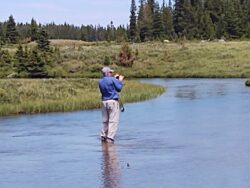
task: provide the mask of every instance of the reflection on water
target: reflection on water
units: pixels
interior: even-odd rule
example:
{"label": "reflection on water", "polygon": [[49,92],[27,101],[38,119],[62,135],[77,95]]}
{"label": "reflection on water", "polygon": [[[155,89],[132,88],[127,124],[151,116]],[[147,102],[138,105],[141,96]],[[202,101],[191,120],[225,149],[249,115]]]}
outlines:
{"label": "reflection on water", "polygon": [[229,93],[228,88],[229,87],[231,87],[226,83],[218,83],[211,85],[213,86],[208,86],[204,83],[198,83],[200,84],[191,85],[193,84],[188,85],[184,85],[178,86],[175,88],[175,92],[174,96],[177,98],[191,100],[199,99],[207,97],[218,96],[223,96]]}
{"label": "reflection on water", "polygon": [[195,89],[195,86],[191,87],[193,86],[181,86],[177,88],[175,95],[176,98],[182,98],[191,100],[199,98],[199,96],[197,96],[197,93]]}
{"label": "reflection on water", "polygon": [[115,144],[107,143],[102,143],[103,160],[102,163],[102,180],[103,188],[115,188],[120,187],[120,177],[119,166],[119,162],[117,156],[116,146]]}

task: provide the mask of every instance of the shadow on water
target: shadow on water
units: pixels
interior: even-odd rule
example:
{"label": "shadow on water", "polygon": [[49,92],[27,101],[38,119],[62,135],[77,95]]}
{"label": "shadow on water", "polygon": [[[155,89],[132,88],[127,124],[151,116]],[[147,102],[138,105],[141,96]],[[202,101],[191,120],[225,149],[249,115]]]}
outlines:
{"label": "shadow on water", "polygon": [[117,146],[114,144],[106,143],[102,143],[102,166],[102,187],[105,188],[115,188],[120,187],[120,184],[121,174],[119,170],[119,161],[117,155]]}

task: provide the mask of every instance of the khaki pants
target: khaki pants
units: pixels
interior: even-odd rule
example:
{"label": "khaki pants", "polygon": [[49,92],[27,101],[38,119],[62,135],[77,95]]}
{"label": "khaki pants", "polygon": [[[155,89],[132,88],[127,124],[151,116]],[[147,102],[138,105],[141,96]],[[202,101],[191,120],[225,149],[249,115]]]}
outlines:
{"label": "khaki pants", "polygon": [[102,137],[114,139],[115,136],[118,128],[119,118],[120,113],[119,102],[115,100],[109,100],[107,101],[103,101],[102,104],[102,120],[103,126],[101,131],[101,135]]}

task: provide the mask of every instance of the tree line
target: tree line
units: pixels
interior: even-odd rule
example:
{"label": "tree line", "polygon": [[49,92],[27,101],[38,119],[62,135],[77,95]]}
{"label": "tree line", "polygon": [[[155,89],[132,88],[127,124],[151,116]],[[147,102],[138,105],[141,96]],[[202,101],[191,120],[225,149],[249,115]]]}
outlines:
{"label": "tree line", "polygon": [[131,0],[129,32],[129,39],[135,41],[140,41],[160,39],[164,38],[169,39],[173,39],[184,38],[192,40],[193,39],[206,39],[225,38],[229,39],[246,38],[250,38],[250,0],[175,0],[173,6],[171,0],[167,4],[164,0],[162,5],[160,6],[158,2],[154,0],[139,0],[139,5],[137,8],[135,0]]}
{"label": "tree line", "polygon": [[117,27],[115,27],[112,21],[105,27],[98,25],[97,26],[91,25],[83,26],[85,25],[79,26],[71,25],[67,23],[62,24],[58,24],[58,25],[53,22],[48,24],[43,25],[39,23],[34,19],[32,18],[30,23],[16,23],[14,17],[11,15],[8,20],[0,23],[0,44],[13,43],[11,44],[20,43],[26,43],[37,40],[39,33],[42,29],[46,31],[49,39],[69,39],[73,40],[94,41],[113,41],[122,42],[128,40],[127,35],[128,29],[121,25]]}
{"label": "tree line", "polygon": [[68,23],[60,24],[51,23],[42,25],[33,18],[30,23],[15,23],[13,16],[10,16],[8,21],[0,22],[0,43],[15,43],[18,41],[27,42],[36,40],[39,31],[42,27],[48,34],[49,39],[68,39],[88,41],[125,41],[142,42],[150,40],[155,40],[168,39],[173,40],[181,38],[194,39],[212,39],[225,37],[229,39],[250,38],[250,0],[174,0],[172,5],[172,0],[167,1],[163,0],[161,5],[155,0],[138,0],[138,7],[135,0],[131,0],[130,15],[130,19],[128,25],[122,25],[115,27],[112,21],[106,27],[98,25],[76,26]]}

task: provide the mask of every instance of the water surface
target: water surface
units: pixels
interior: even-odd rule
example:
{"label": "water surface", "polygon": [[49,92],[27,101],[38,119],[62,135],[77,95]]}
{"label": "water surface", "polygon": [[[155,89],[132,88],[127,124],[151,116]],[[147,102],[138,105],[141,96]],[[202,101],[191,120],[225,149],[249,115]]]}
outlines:
{"label": "water surface", "polygon": [[122,115],[115,145],[103,145],[98,138],[98,134],[101,127],[101,115],[99,110],[68,113],[56,113],[37,115],[0,118],[0,188],[18,188],[22,187],[29,188],[51,188],[58,187],[62,188],[99,187],[105,188],[126,187],[134,187],[201,188],[245,188],[250,187],[250,100],[250,88],[244,87],[244,80],[240,79],[153,79],[146,82],[161,84],[167,88],[167,92],[158,98],[146,102],[129,104],[125,104],[125,111]]}

